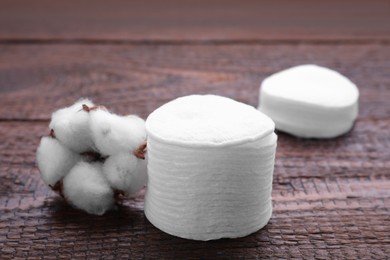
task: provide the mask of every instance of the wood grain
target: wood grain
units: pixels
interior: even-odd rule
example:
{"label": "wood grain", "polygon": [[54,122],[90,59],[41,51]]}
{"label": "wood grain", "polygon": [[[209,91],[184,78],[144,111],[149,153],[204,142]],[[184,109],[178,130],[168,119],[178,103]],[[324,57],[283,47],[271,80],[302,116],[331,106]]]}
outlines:
{"label": "wood grain", "polygon": [[[0,138],[1,147],[0,188],[0,241],[2,258],[60,256],[64,258],[81,257],[99,257],[115,259],[119,257],[144,258],[240,258],[245,256],[290,258],[295,257],[338,258],[347,256],[351,258],[366,257],[384,257],[390,253],[390,248],[386,246],[390,241],[389,233],[390,221],[389,209],[390,205],[390,166],[388,162],[390,158],[389,142],[372,142],[368,139],[360,140],[362,135],[370,135],[366,128],[372,128],[379,136],[385,132],[380,125],[375,127],[371,124],[363,121],[357,123],[354,130],[346,136],[333,140],[300,140],[279,132],[278,146],[273,189],[273,216],[269,224],[259,232],[244,238],[232,240],[226,239],[208,242],[196,242],[172,237],[154,228],[145,218],[143,212],[143,191],[136,197],[125,201],[118,211],[111,212],[102,217],[91,216],[70,207],[44,185],[34,164],[34,151],[42,134],[47,132],[47,122],[3,122],[0,126],[1,133]],[[363,159],[366,154],[370,154],[370,158]],[[329,152],[334,154],[328,157]]]}
{"label": "wood grain", "polygon": [[121,114],[136,113],[144,117],[159,106],[173,98],[194,93],[211,93],[225,95],[254,106],[258,106],[258,89],[262,80],[273,73],[298,64],[312,63],[330,67],[344,74],[357,84],[360,90],[360,107],[359,118],[381,119],[388,118],[390,114],[390,107],[387,103],[390,99],[390,77],[388,73],[390,69],[390,45],[372,44],[306,44],[292,45],[288,44],[272,45],[154,45],[150,46],[138,45],[60,45],[0,45],[0,120],[48,120],[51,114],[56,108],[69,105],[81,97],[89,97]]}
{"label": "wood grain", "polygon": [[[0,99],[0,245],[2,258],[28,257],[37,258],[56,256],[66,258],[175,258],[262,258],[266,257],[347,258],[384,258],[389,254],[390,224],[390,139],[388,133],[389,119],[389,45],[367,44],[233,45],[155,45],[151,46],[127,45],[122,46],[100,45],[7,45],[1,45],[0,60],[7,61],[0,64],[2,87]],[[214,241],[206,243],[184,240],[169,236],[153,227],[145,218],[143,212],[143,192],[133,199],[128,199],[118,211],[109,213],[101,218],[87,215],[68,206],[44,185],[35,166],[35,150],[41,136],[48,134],[48,119],[55,108],[67,105],[81,96],[88,96],[120,113],[136,113],[145,117],[158,106],[175,97],[193,93],[212,93],[225,95],[256,106],[259,82],[266,76],[281,69],[301,63],[315,63],[331,67],[350,77],[359,87],[361,93],[359,118],[353,130],[345,136],[328,140],[300,139],[278,132],[279,136],[273,188],[274,213],[270,223],[260,231],[243,239]]]}
{"label": "wood grain", "polygon": [[239,1],[225,0],[217,0],[179,1],[175,0],[161,1],[155,0],[129,1],[117,0],[108,2],[100,0],[91,1],[3,0],[0,4],[0,41],[9,42],[57,42],[61,41],[90,43],[91,42],[156,42],[175,42],[190,41],[194,42],[223,41],[233,42],[267,40],[272,42],[276,40],[292,41],[317,40],[345,41],[351,40],[377,41],[390,40],[390,2],[386,0],[365,1],[361,0],[318,1],[298,0],[291,1],[287,0],[265,1],[243,0]]}
{"label": "wood grain", "polygon": [[[155,0],[137,1],[86,1],[6,0],[0,2],[0,259],[49,259],[53,258],[78,259],[254,259],[271,258],[346,259],[389,258],[390,252],[390,102],[390,0],[371,1],[351,0],[312,2],[307,0],[245,1],[159,1]],[[143,213],[144,190],[134,198],[126,199],[120,208],[101,217],[88,215],[67,205],[42,182],[36,165],[35,153],[40,137],[48,134],[48,120],[55,109],[68,105],[81,97],[88,97],[120,114],[134,113],[145,117],[159,106],[176,97],[197,93],[209,93],[227,96],[254,106],[258,106],[258,89],[262,80],[270,74],[289,67],[307,63],[319,64],[339,71],[356,83],[360,91],[359,116],[352,131],[338,138],[326,140],[301,139],[279,132],[273,187],[273,217],[265,228],[245,238],[202,242],[180,239],[161,232],[149,223]]]}

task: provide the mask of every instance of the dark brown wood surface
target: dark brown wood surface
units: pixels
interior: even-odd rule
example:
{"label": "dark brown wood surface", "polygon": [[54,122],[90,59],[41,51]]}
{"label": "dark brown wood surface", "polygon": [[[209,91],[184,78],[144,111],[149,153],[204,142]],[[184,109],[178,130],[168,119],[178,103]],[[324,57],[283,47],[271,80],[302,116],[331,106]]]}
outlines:
{"label": "dark brown wood surface", "polygon": [[[0,1],[0,259],[41,258],[165,259],[308,258],[386,258],[390,255],[390,1],[332,1],[315,3],[303,0],[262,2],[248,1],[170,1],[164,4],[156,1],[122,2],[94,2],[22,1]],[[300,139],[279,132],[273,187],[273,216],[265,228],[245,238],[202,242],[180,239],[161,232],[148,222],[143,213],[143,191],[137,197],[125,200],[119,210],[100,217],[88,215],[67,205],[42,182],[35,161],[35,153],[40,137],[48,133],[48,121],[53,110],[70,104],[81,97],[89,97],[119,113],[134,113],[145,117],[157,107],[176,97],[196,93],[211,93],[227,96],[254,106],[258,105],[258,87],[265,77],[282,69],[305,63],[319,64],[339,71],[356,83],[360,91],[359,116],[352,131],[342,137],[326,140]]]}
{"label": "dark brown wood surface", "polygon": [[32,42],[46,41],[51,42],[65,41],[70,42],[74,41],[89,42],[99,41],[108,42],[113,41],[148,42],[163,41],[161,42],[180,41],[201,42],[226,41],[230,42],[262,40],[266,41],[283,40],[287,41],[314,40],[375,40],[388,42],[390,38],[390,0],[349,0],[325,1],[289,0],[258,1],[254,0],[181,0],[138,0],[134,1],[118,0],[108,2],[103,0],[61,1],[39,0],[30,1],[24,0],[1,0],[0,5],[0,40],[7,42],[19,42],[28,40]]}

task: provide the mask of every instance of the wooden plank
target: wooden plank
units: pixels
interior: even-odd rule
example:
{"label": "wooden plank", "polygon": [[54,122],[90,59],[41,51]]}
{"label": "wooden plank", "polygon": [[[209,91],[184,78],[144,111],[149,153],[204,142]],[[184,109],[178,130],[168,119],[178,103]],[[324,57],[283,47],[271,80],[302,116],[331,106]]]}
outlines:
{"label": "wooden plank", "polygon": [[229,45],[107,45],[14,45],[2,44],[0,48],[0,120],[48,120],[52,111],[60,107],[69,105],[81,97],[89,97],[119,113],[135,113],[145,117],[159,106],[175,97],[196,93],[209,93],[225,95],[254,106],[258,106],[258,89],[261,82],[268,75],[295,65],[313,63],[329,67],[341,72],[357,84],[360,90],[360,107],[359,118],[372,120],[389,119],[390,107],[387,103],[390,99],[390,46],[386,44],[306,44],[292,45],[288,44],[270,45],[255,44]]}
{"label": "wooden plank", "polygon": [[[372,177],[379,178],[384,176],[390,177],[390,159],[389,138],[387,134],[390,120],[373,121],[369,120],[358,120],[353,130],[349,133],[338,138],[326,140],[301,139],[279,132],[276,167],[278,171],[277,181],[289,188],[294,188],[292,183],[302,178],[368,178]],[[0,164],[4,166],[35,167],[35,150],[38,145],[40,137],[45,136],[49,134],[48,122],[1,122],[0,127],[0,133],[2,137],[0,149]]]}
{"label": "wooden plank", "polygon": [[[143,191],[133,199],[127,199],[118,211],[109,213],[101,217],[92,216],[74,209],[67,205],[44,185],[34,164],[34,153],[40,137],[47,129],[46,122],[1,122],[0,127],[0,192],[0,247],[2,259],[61,256],[67,258],[87,257],[120,258],[124,257],[137,258],[180,258],[193,259],[204,258],[214,259],[219,257],[238,258],[245,256],[289,258],[293,257],[320,258],[339,258],[347,256],[351,258],[386,258],[390,252],[388,245],[390,241],[390,180],[388,159],[390,155],[389,144],[390,140],[386,138],[380,142],[369,142],[370,138],[386,134],[382,124],[371,132],[359,123],[350,135],[334,140],[299,140],[283,134],[279,135],[273,192],[273,216],[269,224],[259,232],[244,238],[232,240],[226,239],[208,242],[198,242],[181,239],[166,234],[153,227],[145,218],[143,212]],[[377,158],[373,158],[372,151],[377,151]],[[316,152],[311,159],[308,152]],[[328,158],[330,150],[335,155]],[[359,140],[365,134],[367,139]],[[371,151],[371,156],[363,156]],[[337,168],[340,172],[333,172]]]}
{"label": "wooden plank", "polygon": [[[335,3],[312,3],[308,0],[263,2],[249,1],[179,2],[175,0],[162,3],[152,0],[128,3],[117,1],[108,5],[102,2],[77,2],[67,2],[8,0],[0,3],[0,258],[106,258],[204,259],[229,258],[386,258],[390,253],[390,140],[387,132],[390,122],[390,74],[390,26],[389,1],[381,0],[371,2],[342,0]],[[35,164],[35,150],[41,136],[48,133],[47,124],[52,110],[71,103],[84,95],[121,113],[135,113],[145,117],[158,106],[176,97],[194,93],[212,93],[228,96],[257,107],[258,84],[267,76],[282,69],[304,63],[314,63],[336,69],[352,79],[358,86],[361,92],[359,117],[353,130],[343,137],[327,140],[306,140],[279,133],[273,190],[273,216],[269,224],[259,232],[241,239],[200,242],[185,240],[170,236],[153,227],[143,215],[143,192],[134,198],[126,200],[119,210],[100,217],[91,216],[69,207],[44,185]]]}
{"label": "wooden plank", "polygon": [[338,41],[354,39],[369,40],[390,40],[390,2],[386,0],[367,1],[361,0],[348,0],[315,2],[307,0],[288,1],[288,0],[265,1],[243,0],[245,1],[220,0],[180,1],[176,0],[162,1],[155,0],[137,1],[125,1],[121,0],[109,1],[60,1],[39,0],[35,1],[21,0],[6,0],[0,2],[0,41],[23,42],[28,41],[33,42],[42,40],[51,42],[62,41],[138,41],[142,42],[155,41],[223,41],[290,40],[300,41],[305,40],[327,40]]}

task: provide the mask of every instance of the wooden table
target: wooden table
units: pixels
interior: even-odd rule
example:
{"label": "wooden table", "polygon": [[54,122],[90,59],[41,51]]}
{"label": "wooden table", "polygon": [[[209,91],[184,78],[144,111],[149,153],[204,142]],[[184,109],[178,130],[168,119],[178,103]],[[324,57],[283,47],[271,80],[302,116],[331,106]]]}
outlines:
{"label": "wooden table", "polygon": [[[33,259],[46,258],[160,259],[275,258],[387,258],[390,254],[390,1],[328,1],[314,2],[309,0],[260,2],[256,1],[137,1],[130,3],[126,1],[74,1],[0,1],[0,259],[29,258]],[[41,136],[48,134],[48,123],[51,112],[82,97],[89,97],[119,113],[134,113],[145,117],[156,108],[173,98],[194,93],[211,93],[227,96],[254,106],[258,105],[258,88],[264,77],[283,69],[304,63],[313,63],[329,67],[343,73],[358,85],[361,94],[359,117],[350,133],[335,139],[325,140],[300,139],[279,132],[273,187],[273,215],[268,225],[258,232],[245,238],[200,242],[181,239],[163,233],[148,222],[143,213],[143,193],[132,199],[127,199],[119,210],[100,217],[88,215],[68,206],[43,184],[35,163],[35,151]]]}

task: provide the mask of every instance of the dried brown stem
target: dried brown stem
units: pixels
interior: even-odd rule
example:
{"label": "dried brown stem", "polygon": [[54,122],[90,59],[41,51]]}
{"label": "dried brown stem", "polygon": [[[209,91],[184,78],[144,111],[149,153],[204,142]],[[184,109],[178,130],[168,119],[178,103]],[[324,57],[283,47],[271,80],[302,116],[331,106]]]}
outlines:
{"label": "dried brown stem", "polygon": [[113,191],[114,196],[114,200],[117,202],[122,202],[124,197],[125,196],[124,191],[117,189],[112,189]]}
{"label": "dried brown stem", "polygon": [[62,179],[60,180],[53,185],[49,185],[50,188],[57,193],[63,198],[65,198],[63,192],[63,181]]}
{"label": "dried brown stem", "polygon": [[53,129],[50,129],[50,131],[49,136],[53,138],[56,138],[55,133]]}
{"label": "dried brown stem", "polygon": [[85,104],[82,105],[82,110],[86,111],[87,112],[98,110],[102,110],[107,111],[107,108],[104,106],[98,105],[100,106],[94,106],[90,107]]}
{"label": "dried brown stem", "polygon": [[147,143],[146,141],[140,145],[137,149],[133,151],[133,153],[136,157],[140,159],[145,160],[146,149],[147,147]]}

